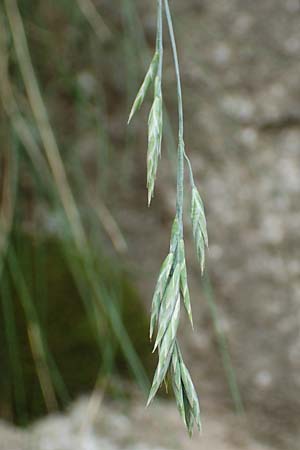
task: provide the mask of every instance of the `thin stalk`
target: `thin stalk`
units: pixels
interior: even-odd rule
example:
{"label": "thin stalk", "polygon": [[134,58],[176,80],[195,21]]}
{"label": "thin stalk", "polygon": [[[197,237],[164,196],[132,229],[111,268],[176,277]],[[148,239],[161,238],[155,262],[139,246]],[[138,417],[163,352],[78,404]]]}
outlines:
{"label": "thin stalk", "polygon": [[16,291],[18,295],[27,320],[27,332],[32,355],[36,368],[36,370],[44,400],[48,411],[56,410],[58,406],[55,389],[53,385],[47,357],[47,349],[45,345],[36,309],[26,283],[16,254],[12,246],[10,246],[8,257],[8,266]]}
{"label": "thin stalk", "polygon": [[177,190],[176,209],[179,225],[179,229],[180,237],[183,237],[183,206],[184,184],[184,124],[183,103],[182,96],[181,79],[178,59],[178,55],[176,42],[174,32],[172,18],[169,6],[168,0],[164,0],[166,14],[174,61],[177,85],[178,109],[178,118],[179,122],[178,133],[178,154],[177,177]]}
{"label": "thin stalk", "polygon": [[0,207],[0,280],[1,278],[5,258],[9,244],[9,237],[13,223],[15,213],[17,192],[18,174],[18,160],[16,152],[14,148],[6,148],[4,145],[3,158],[0,160],[3,164],[3,180],[0,181],[0,188],[2,191],[2,197]]}
{"label": "thin stalk", "polygon": [[5,9],[10,27],[17,59],[22,76],[29,101],[45,151],[51,171],[59,192],[64,209],[74,236],[75,241],[79,248],[86,246],[87,240],[82,225],[77,207],[70,187],[68,181],[64,166],[55,136],[50,123],[48,113],[43,99],[41,93],[33,65],[26,35],[22,18],[19,9],[17,0],[4,0]]}
{"label": "thin stalk", "polygon": [[[191,163],[185,151],[184,140],[184,122],[183,105],[182,94],[181,79],[179,65],[177,48],[174,31],[172,18],[169,6],[168,0],[164,0],[169,31],[172,48],[175,68],[177,83],[178,106],[179,124],[179,147],[180,145],[179,151],[178,160],[180,156],[180,176],[178,180],[183,186],[184,182],[184,167],[183,169],[184,163],[183,159],[185,158],[187,162],[189,171],[191,187],[195,186],[192,168]],[[182,193],[179,189],[182,199],[183,204],[183,195],[184,193],[182,188]],[[179,173],[179,166],[178,171]]]}
{"label": "thin stalk", "polygon": [[214,331],[216,336],[224,370],[227,380],[228,385],[233,402],[236,413],[243,415],[245,414],[245,409],[241,395],[238,383],[235,369],[230,355],[227,341],[226,337],[224,333],[219,326],[218,313],[217,306],[214,297],[213,289],[209,278],[206,273],[203,280],[203,291],[208,304],[213,324]]}
{"label": "thin stalk", "polygon": [[0,289],[1,297],[2,309],[4,324],[4,330],[6,341],[6,345],[8,349],[8,354],[11,366],[11,372],[14,395],[14,402],[18,419],[20,419],[21,423],[26,423],[27,419],[26,402],[26,392],[24,382],[24,375],[21,361],[17,327],[13,302],[12,298],[11,287],[8,281],[7,277],[2,277]]}
{"label": "thin stalk", "polygon": [[190,160],[185,151],[184,149],[184,158],[186,159],[188,166],[190,179],[190,183],[192,188],[196,186],[195,185],[193,174],[192,168]]}
{"label": "thin stalk", "polygon": [[91,0],[77,0],[78,6],[84,16],[99,39],[101,43],[105,42],[108,39],[112,38],[113,34],[111,30],[106,23]]}
{"label": "thin stalk", "polygon": [[[79,254],[79,260],[72,258],[72,256],[65,247],[66,252],[66,256],[69,263],[76,283],[83,300],[88,314],[92,321],[93,329],[96,333],[97,341],[104,355],[104,346],[101,348],[102,343],[100,331],[103,326],[100,321],[103,316],[103,310],[107,317],[111,328],[119,343],[120,347],[128,362],[128,364],[141,389],[146,392],[149,387],[149,379],[132,343],[125,327],[123,323],[119,312],[116,305],[116,301],[112,301],[113,296],[113,292],[109,292],[107,288],[102,284],[98,273],[93,266],[93,262],[94,256],[91,252]],[[79,279],[82,272],[92,294],[89,303],[88,297],[84,292],[86,285]]]}
{"label": "thin stalk", "polygon": [[156,49],[158,52],[160,56],[159,57],[159,61],[158,74],[160,79],[162,78],[163,58],[163,33],[162,12],[162,0],[157,0],[158,15],[157,20],[157,34]]}

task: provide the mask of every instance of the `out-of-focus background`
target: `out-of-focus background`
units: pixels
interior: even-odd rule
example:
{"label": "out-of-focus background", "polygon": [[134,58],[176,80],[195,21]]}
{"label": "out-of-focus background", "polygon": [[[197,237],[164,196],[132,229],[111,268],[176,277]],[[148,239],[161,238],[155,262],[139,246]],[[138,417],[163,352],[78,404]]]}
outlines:
{"label": "out-of-focus background", "polygon": [[168,248],[171,223],[174,215],[177,122],[175,84],[169,40],[165,37],[164,89],[165,105],[165,134],[155,196],[151,209],[146,208],[146,125],[150,102],[145,104],[129,129],[126,125],[129,109],[154,49],[156,20],[155,1],[129,0],[2,0],[0,4],[0,279],[0,450],[89,450],[266,449],[299,450],[300,440],[300,93],[300,0],[171,0],[182,73],[185,112],[186,146],[193,164],[196,181],[206,205],[210,242],[207,273],[202,280],[194,252],[187,213],[186,225],[188,269],[194,312],[195,330],[194,334],[183,316],[179,337],[202,404],[203,435],[188,439],[171,396],[163,393],[150,409],[143,408],[156,361],[148,341],[149,308],[158,270]]}

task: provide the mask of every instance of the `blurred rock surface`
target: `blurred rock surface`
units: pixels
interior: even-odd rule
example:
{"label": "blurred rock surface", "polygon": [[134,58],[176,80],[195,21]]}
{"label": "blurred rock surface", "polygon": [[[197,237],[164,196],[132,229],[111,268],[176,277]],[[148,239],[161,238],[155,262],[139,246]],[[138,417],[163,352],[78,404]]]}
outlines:
{"label": "blurred rock surface", "polygon": [[212,410],[206,407],[205,422],[205,429],[201,437],[197,432],[192,439],[189,438],[181,423],[176,411],[172,404],[161,401],[156,402],[152,407],[146,410],[143,401],[136,401],[131,404],[112,404],[102,403],[99,411],[94,419],[89,416],[90,402],[88,398],[82,398],[75,403],[66,415],[60,414],[50,415],[34,424],[26,431],[20,431],[3,423],[0,426],[0,450],[160,450],[243,450],[271,450],[270,447],[264,446],[256,442],[246,432],[241,432],[237,426],[237,419],[225,412],[226,420],[223,419],[224,411]]}

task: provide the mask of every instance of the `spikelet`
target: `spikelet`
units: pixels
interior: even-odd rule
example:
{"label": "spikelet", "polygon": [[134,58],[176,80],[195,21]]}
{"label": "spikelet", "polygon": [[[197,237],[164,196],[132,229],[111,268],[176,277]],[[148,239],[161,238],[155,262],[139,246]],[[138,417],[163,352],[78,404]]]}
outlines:
{"label": "spikelet", "polygon": [[134,102],[129,116],[128,123],[129,124],[135,113],[139,110],[141,106],[144,101],[146,95],[157,74],[158,68],[159,57],[159,53],[155,52],[151,63],[147,72],[144,80],[139,90]]}
{"label": "spikelet", "polygon": [[172,356],[172,376],[171,374],[172,381],[172,385],[173,391],[178,409],[184,423],[187,427],[184,398],[184,391],[182,383],[181,375],[180,362],[178,356],[177,350],[177,346],[176,345]]}
{"label": "spikelet", "polygon": [[[155,351],[162,340],[166,338],[166,331],[172,321],[173,321],[176,307],[178,302],[180,303],[180,292],[179,288],[181,267],[178,263],[169,281],[166,289],[165,294],[162,300],[160,309],[159,314],[159,323],[157,335],[153,351]],[[174,340],[176,336],[169,336]],[[169,346],[171,348],[171,341]]]}
{"label": "spikelet", "polygon": [[148,126],[148,141],[147,164],[147,177],[148,199],[148,207],[150,204],[153,196],[157,170],[158,162],[161,152],[162,133],[163,125],[162,100],[161,84],[161,80],[158,75],[155,80],[154,97],[154,101],[149,115]]}
{"label": "spikelet", "polygon": [[[190,434],[192,432],[194,421],[200,431],[201,429],[201,420],[199,403],[196,391],[192,381],[191,377],[187,368],[183,362],[181,357],[180,363],[181,369],[181,373],[182,381],[184,389],[184,393],[187,399],[186,406],[186,417],[189,430]],[[191,415],[194,418],[191,421]],[[187,416],[187,412],[189,413]]]}
{"label": "spikelet", "polygon": [[176,341],[176,336],[179,323],[180,309],[180,296],[178,292],[178,294],[175,303],[174,311],[172,316],[159,347],[159,359],[158,364],[153,380],[147,404],[147,406],[149,405],[156,394],[159,388],[163,382],[167,374],[169,368],[175,345]]}
{"label": "spikelet", "polygon": [[151,316],[150,329],[150,339],[152,339],[154,329],[157,323],[159,311],[162,299],[167,287],[170,273],[174,262],[174,254],[170,252],[164,261],[162,265],[158,279],[153,297],[152,304]]}
{"label": "spikelet", "polygon": [[203,203],[197,188],[193,185],[192,192],[191,217],[194,239],[196,245],[196,249],[197,255],[200,263],[202,274],[205,266],[205,247],[208,247],[208,238],[206,221]]}
{"label": "spikelet", "polygon": [[180,289],[184,303],[185,308],[192,326],[193,329],[193,322],[191,304],[189,291],[187,279],[187,273],[185,255],[184,243],[183,239],[180,239],[179,246],[179,250],[180,272]]}
{"label": "spikelet", "polygon": [[172,378],[173,382],[173,390],[180,413],[188,429],[190,435],[192,435],[194,423],[195,423],[200,431],[201,428],[200,408],[198,398],[189,372],[183,361],[178,345],[176,343],[172,358],[172,370],[173,374]]}
{"label": "spikelet", "polygon": [[176,218],[172,228],[170,251],[161,268],[154,295],[152,305],[152,311],[150,329],[150,335],[152,336],[154,328],[157,324],[157,334],[153,351],[158,350],[158,365],[155,372],[148,400],[149,405],[157,391],[163,382],[169,370],[175,345],[178,326],[179,324],[181,298],[180,285],[181,266],[179,262],[178,253],[179,247],[178,242],[178,223]]}

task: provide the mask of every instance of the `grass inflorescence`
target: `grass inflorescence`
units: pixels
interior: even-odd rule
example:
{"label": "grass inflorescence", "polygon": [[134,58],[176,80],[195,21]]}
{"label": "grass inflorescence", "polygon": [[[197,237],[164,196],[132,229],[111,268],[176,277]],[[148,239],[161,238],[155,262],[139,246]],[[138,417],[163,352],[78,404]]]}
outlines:
{"label": "grass inflorescence", "polygon": [[129,121],[141,106],[150,87],[154,86],[154,98],[149,117],[148,126],[147,181],[149,206],[153,195],[159,158],[161,153],[162,134],[163,130],[162,95],[163,37],[163,12],[165,12],[172,48],[176,75],[179,119],[177,163],[177,180],[176,213],[171,233],[170,250],[161,267],[153,298],[152,305],[150,328],[151,340],[156,329],[156,337],[153,351],[158,351],[158,363],[154,376],[148,400],[149,406],[163,382],[167,383],[170,375],[177,405],[181,416],[191,436],[195,425],[201,430],[200,408],[198,398],[189,371],[184,363],[177,338],[177,333],[180,317],[180,310],[182,303],[193,327],[192,311],[187,276],[183,227],[184,168],[186,162],[190,174],[191,194],[191,219],[197,255],[200,263],[202,274],[205,266],[205,250],[208,245],[207,229],[203,203],[195,184],[191,164],[185,151],[184,136],[183,106],[180,74],[177,51],[171,15],[168,0],[157,0],[157,27],[156,50],[144,81],[138,93],[130,114]]}

